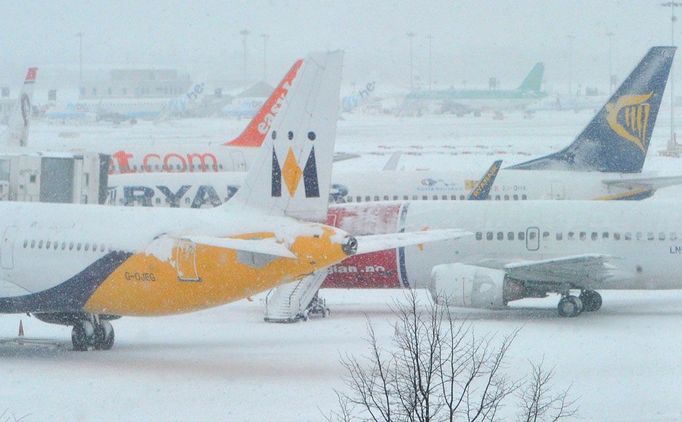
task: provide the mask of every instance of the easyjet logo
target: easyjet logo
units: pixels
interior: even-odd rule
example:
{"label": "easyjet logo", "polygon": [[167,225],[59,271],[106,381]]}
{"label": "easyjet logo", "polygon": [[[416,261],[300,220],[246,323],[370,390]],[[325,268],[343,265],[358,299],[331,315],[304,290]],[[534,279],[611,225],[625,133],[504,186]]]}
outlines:
{"label": "easyjet logo", "polygon": [[112,159],[110,163],[110,174],[116,173],[159,172],[159,171],[168,172],[218,171],[219,165],[217,157],[211,153],[193,153],[181,154],[172,152],[163,155],[152,153],[144,155],[140,164],[133,153],[120,150],[111,155]]}
{"label": "easyjet logo", "polygon": [[298,161],[291,147],[289,147],[282,165],[280,167],[280,160],[277,155],[276,151],[273,147],[272,166],[272,197],[282,197],[282,184],[284,184],[290,197],[294,198],[302,180],[306,198],[316,198],[320,196],[317,170],[316,165],[314,146],[310,151],[303,169],[299,166]]}
{"label": "easyjet logo", "polygon": [[625,95],[620,97],[613,103],[606,104],[607,115],[606,119],[609,126],[616,134],[637,146],[642,152],[646,151],[647,133],[651,107],[648,101],[652,96],[653,92],[648,94],[638,95]]}
{"label": "easyjet logo", "polygon": [[281,87],[282,90],[279,96],[269,109],[264,115],[262,119],[258,124],[257,128],[259,133],[262,135],[266,135],[269,130],[272,123],[278,113],[281,109],[283,105],[286,96],[291,88],[291,84],[287,80]]}

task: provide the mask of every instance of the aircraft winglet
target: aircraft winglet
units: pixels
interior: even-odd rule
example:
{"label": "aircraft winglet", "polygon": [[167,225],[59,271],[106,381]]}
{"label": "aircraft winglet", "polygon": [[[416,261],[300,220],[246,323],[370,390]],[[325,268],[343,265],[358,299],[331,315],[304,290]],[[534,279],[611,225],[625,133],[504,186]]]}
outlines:
{"label": "aircraft winglet", "polygon": [[467,199],[470,200],[485,200],[488,198],[490,190],[494,182],[501,167],[502,160],[496,160],[486,172],[483,177],[470,193]]}

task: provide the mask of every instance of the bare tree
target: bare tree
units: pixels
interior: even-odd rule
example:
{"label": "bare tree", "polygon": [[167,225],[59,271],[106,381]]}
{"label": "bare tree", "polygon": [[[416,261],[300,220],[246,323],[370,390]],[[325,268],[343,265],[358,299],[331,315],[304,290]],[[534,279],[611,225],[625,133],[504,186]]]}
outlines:
{"label": "bare tree", "polygon": [[529,421],[556,421],[576,414],[575,402],[568,399],[568,389],[556,394],[551,391],[552,371],[543,371],[542,364],[532,365],[532,372],[527,380],[512,380],[505,374],[505,357],[518,333],[518,329],[497,342],[492,336],[477,337],[470,323],[456,318],[447,307],[430,302],[423,307],[414,291],[407,293],[407,302],[395,304],[393,310],[397,317],[390,347],[380,345],[372,323],[367,323],[369,353],[363,357],[345,356],[340,360],[347,373],[346,378],[347,392],[336,391],[339,408],[326,416],[327,420],[356,421],[360,420],[425,422],[434,421],[495,421],[502,407],[515,398],[519,420]]}

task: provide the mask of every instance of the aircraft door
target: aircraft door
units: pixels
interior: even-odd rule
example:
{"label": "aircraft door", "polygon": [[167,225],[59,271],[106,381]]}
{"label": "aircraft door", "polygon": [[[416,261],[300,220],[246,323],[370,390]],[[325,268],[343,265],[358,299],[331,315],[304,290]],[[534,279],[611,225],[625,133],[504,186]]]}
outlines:
{"label": "aircraft door", "polygon": [[181,239],[176,243],[175,252],[175,259],[177,275],[179,281],[189,281],[194,282],[201,281],[198,273],[196,259],[196,246],[194,242],[185,239]]}
{"label": "aircraft door", "polygon": [[232,152],[231,155],[232,162],[233,166],[233,170],[231,171],[246,171],[247,166],[246,165],[246,161],[243,153],[241,152]]}
{"label": "aircraft door", "polygon": [[16,234],[17,228],[14,226],[9,226],[5,231],[3,235],[1,247],[0,258],[0,264],[3,269],[12,269],[14,266],[13,253]]}
{"label": "aircraft door", "polygon": [[538,251],[540,244],[540,231],[538,227],[528,227],[526,230],[526,246],[527,250],[532,251]]}
{"label": "aircraft door", "polygon": [[563,184],[564,183],[552,181],[551,184],[551,198],[549,199],[557,200],[561,200],[565,199],[565,188]]}

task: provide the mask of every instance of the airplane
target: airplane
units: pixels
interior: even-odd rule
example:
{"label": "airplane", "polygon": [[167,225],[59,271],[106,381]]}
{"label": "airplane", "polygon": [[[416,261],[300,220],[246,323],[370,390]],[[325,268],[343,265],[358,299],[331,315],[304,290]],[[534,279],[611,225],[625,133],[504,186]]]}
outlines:
{"label": "airplane", "polygon": [[[677,269],[682,259],[682,232],[680,225],[682,202],[658,200],[633,202],[565,201],[496,202],[492,201],[404,202],[332,205],[327,222],[356,235],[454,227],[475,233],[474,237],[451,242],[403,248],[350,258],[330,268],[322,288],[428,288],[435,299],[454,306],[474,308],[500,308],[512,301],[524,298],[540,298],[552,293],[561,294],[557,312],[563,317],[574,317],[585,311],[597,311],[602,305],[601,295],[595,290],[618,289],[681,289],[682,285]],[[573,295],[572,290],[580,290],[580,296]]]}
{"label": "airplane", "polygon": [[281,107],[284,111],[272,123],[259,158],[252,167],[240,192],[227,204],[213,210],[127,208],[92,205],[0,202],[0,313],[29,313],[42,321],[73,326],[72,339],[74,350],[110,349],[114,342],[114,332],[110,320],[123,316],[153,316],[190,312],[231,302],[303,277],[351,255],[405,245],[463,237],[470,234],[457,230],[450,230],[363,237],[353,237],[340,230],[321,223],[326,219],[336,125],[343,52],[310,53]]}
{"label": "airplane", "polygon": [[[675,47],[652,47],[609,100],[570,145],[560,151],[500,170],[489,194],[489,199],[502,201],[587,199],[604,200],[639,200],[652,196],[657,189],[682,183],[682,177],[675,175],[664,176],[642,170],[675,51]],[[331,196],[331,202],[372,202],[386,200],[465,200],[483,173],[452,171],[412,171],[334,172]],[[237,172],[218,173],[119,175],[110,175],[108,203],[112,205],[132,205],[186,207],[196,208],[217,206],[229,199],[242,184],[243,175]]]}
{"label": "airplane", "polygon": [[203,96],[205,89],[205,82],[198,82],[193,84],[186,93],[174,98],[134,98],[122,98],[87,100],[81,100],[61,105],[55,105],[45,111],[44,117],[50,120],[103,121],[118,123],[129,121],[165,119],[171,117],[184,116],[192,110]]}
{"label": "airplane", "polygon": [[35,81],[37,76],[38,68],[34,67],[29,67],[23,85],[16,103],[13,108],[8,123],[8,128],[3,137],[3,145],[7,147],[22,147],[26,146],[31,122],[33,93]]}
{"label": "airplane", "polygon": [[437,107],[439,112],[444,113],[448,112],[458,114],[473,113],[478,114],[482,111],[493,110],[497,111],[523,109],[534,102],[546,97],[546,93],[540,90],[545,67],[542,62],[537,62],[522,82],[516,89],[508,90],[499,90],[493,85],[488,90],[476,89],[461,89],[417,90],[409,93],[405,98],[402,107],[401,114],[420,114],[423,110]]}

